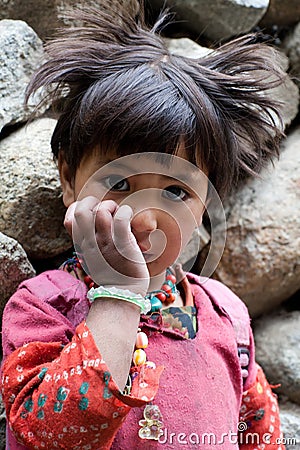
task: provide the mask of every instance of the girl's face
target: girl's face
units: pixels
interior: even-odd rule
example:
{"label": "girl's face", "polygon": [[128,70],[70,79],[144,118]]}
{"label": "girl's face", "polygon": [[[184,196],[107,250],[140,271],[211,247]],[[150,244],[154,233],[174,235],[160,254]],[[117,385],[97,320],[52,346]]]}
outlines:
{"label": "girl's face", "polygon": [[135,154],[119,158],[110,157],[99,159],[99,154],[95,153],[83,158],[75,176],[75,181],[71,183],[68,176],[68,169],[65,162],[60,162],[60,172],[63,190],[64,206],[69,207],[71,203],[90,195],[97,197],[99,201],[112,200],[119,204],[128,204],[133,209],[133,217],[131,221],[131,229],[144,256],[151,277],[164,273],[167,267],[173,264],[188,242],[194,229],[201,224],[208,184],[207,176],[200,170],[187,161],[184,150],[180,148],[176,156],[168,155],[161,155],[168,160],[160,163],[156,153]]}

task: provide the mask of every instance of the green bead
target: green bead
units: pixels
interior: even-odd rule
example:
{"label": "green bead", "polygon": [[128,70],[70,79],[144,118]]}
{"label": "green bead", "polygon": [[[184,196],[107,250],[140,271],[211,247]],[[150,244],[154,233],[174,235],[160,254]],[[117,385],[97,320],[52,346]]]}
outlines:
{"label": "green bead", "polygon": [[174,283],[170,280],[166,280],[164,284],[166,284],[170,286],[171,287],[175,286],[174,285]]}
{"label": "green bead", "polygon": [[162,307],[162,302],[155,296],[153,296],[150,301],[151,301],[151,312],[155,312],[159,311]]}

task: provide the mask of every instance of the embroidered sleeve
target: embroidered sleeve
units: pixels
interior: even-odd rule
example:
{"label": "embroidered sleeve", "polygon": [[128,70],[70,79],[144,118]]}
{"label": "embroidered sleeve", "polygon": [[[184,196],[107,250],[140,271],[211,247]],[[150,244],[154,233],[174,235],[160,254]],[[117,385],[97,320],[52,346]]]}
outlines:
{"label": "embroidered sleeve", "polygon": [[284,450],[285,446],[282,444],[283,440],[283,436],[280,429],[280,423],[278,403],[276,394],[273,393],[271,387],[268,382],[261,367],[257,365],[257,372],[256,379],[250,388],[243,392],[242,402],[240,410],[239,428],[240,432],[239,441],[241,450]]}
{"label": "embroidered sleeve", "polygon": [[140,371],[133,381],[131,395],[124,395],[120,392],[98,350],[87,326],[83,323],[78,326],[71,342],[63,347],[60,343],[50,343],[34,342],[27,344],[13,352],[6,360],[3,367],[3,395],[9,424],[18,441],[30,448],[50,448],[54,447],[78,450],[88,444],[90,449],[108,449],[131,406],[140,406],[152,400],[156,394],[159,378],[162,368],[153,369],[149,368],[143,370],[143,385],[140,381]]}
{"label": "embroidered sleeve", "polygon": [[[52,277],[52,273],[44,274],[30,280],[15,293],[6,306],[3,318],[3,335],[4,363],[2,367],[2,389],[8,424],[17,440],[31,449],[42,448],[57,448],[80,449],[87,445],[90,450],[109,448],[118,429],[121,425],[131,407],[144,405],[153,398],[157,390],[161,368],[149,369],[140,374],[139,370],[132,384],[131,395],[122,395],[110,374],[109,369],[103,360],[89,330],[85,325],[84,318],[75,326],[77,319],[74,315],[77,310],[76,317],[85,316],[85,293],[70,275],[56,271]],[[47,296],[47,301],[40,300]]]}

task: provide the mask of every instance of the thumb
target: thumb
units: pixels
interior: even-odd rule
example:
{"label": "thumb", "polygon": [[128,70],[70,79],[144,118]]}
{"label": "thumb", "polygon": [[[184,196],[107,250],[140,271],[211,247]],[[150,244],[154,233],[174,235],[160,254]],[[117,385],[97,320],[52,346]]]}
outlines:
{"label": "thumb", "polygon": [[130,222],[133,216],[133,212],[130,206],[126,205],[123,205],[119,207],[114,216],[113,224],[114,226],[114,238],[120,242],[128,240],[130,238],[131,232]]}
{"label": "thumb", "polygon": [[126,205],[121,205],[118,209],[113,218],[113,240],[116,247],[118,251],[121,255],[126,257],[130,259],[130,255],[125,255],[122,253],[122,249],[127,250],[131,249],[131,251],[140,253],[140,250],[138,246],[135,238],[131,230],[131,220],[133,216],[133,212],[130,206]]}

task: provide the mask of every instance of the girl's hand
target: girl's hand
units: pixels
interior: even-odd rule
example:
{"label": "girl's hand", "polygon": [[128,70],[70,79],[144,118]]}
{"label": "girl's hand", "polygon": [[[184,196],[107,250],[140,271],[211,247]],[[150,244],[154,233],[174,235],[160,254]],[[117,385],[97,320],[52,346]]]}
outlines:
{"label": "girl's hand", "polygon": [[112,200],[99,201],[96,197],[89,196],[73,203],[67,210],[64,224],[73,239],[75,249],[83,261],[83,266],[85,270],[98,285],[114,286],[122,289],[126,289],[145,296],[149,285],[149,274],[145,260],[133,234],[131,228],[132,209],[127,205],[119,206]]}

